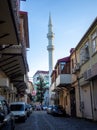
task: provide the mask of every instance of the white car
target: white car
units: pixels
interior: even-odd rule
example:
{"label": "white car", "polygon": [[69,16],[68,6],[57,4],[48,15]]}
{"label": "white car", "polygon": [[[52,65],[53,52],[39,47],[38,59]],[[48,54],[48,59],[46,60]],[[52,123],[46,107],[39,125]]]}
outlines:
{"label": "white car", "polygon": [[27,112],[26,103],[24,102],[14,102],[10,104],[10,109],[16,120],[20,120],[19,119],[25,122],[25,121],[27,118]]}
{"label": "white car", "polygon": [[43,110],[47,110],[47,106],[45,105],[43,105],[42,108]]}

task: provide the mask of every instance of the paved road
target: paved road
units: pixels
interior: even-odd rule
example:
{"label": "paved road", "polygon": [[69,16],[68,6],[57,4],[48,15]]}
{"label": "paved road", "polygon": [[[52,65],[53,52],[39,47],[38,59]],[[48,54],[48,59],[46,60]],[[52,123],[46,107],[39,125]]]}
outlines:
{"label": "paved road", "polygon": [[16,123],[16,127],[15,130],[97,130],[97,121],[96,123],[84,120],[85,119],[79,119],[68,117],[70,118],[60,117],[54,117],[50,115],[49,116],[46,112],[42,111],[34,111],[31,116],[27,119],[25,123]]}

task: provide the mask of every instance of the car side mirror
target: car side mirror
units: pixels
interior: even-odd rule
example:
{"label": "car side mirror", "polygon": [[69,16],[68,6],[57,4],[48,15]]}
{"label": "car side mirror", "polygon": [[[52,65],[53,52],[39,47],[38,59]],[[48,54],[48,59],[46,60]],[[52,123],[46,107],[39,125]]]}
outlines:
{"label": "car side mirror", "polygon": [[3,121],[5,117],[4,113],[0,112],[0,122],[4,122]]}

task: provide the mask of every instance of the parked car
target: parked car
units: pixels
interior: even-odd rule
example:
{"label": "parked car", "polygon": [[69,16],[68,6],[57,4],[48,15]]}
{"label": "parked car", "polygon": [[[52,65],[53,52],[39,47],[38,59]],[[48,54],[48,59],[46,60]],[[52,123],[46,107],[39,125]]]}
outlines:
{"label": "parked car", "polygon": [[32,106],[30,104],[26,104],[27,112],[27,116],[29,117],[32,112]]}
{"label": "parked car", "polygon": [[27,112],[26,103],[24,102],[14,102],[10,104],[10,109],[13,114],[15,118],[15,120],[22,120],[24,123],[27,118]]}
{"label": "parked car", "polygon": [[47,114],[51,114],[52,112],[52,110],[53,106],[51,105],[50,104],[47,108]]}
{"label": "parked car", "polygon": [[13,115],[10,111],[10,110],[9,106],[4,97],[0,96],[0,130],[14,130],[15,128],[15,120]]}
{"label": "parked car", "polygon": [[60,105],[54,105],[51,110],[51,114],[54,116],[66,116],[66,112],[64,108]]}
{"label": "parked car", "polygon": [[42,110],[47,110],[47,105],[43,105],[42,108]]}

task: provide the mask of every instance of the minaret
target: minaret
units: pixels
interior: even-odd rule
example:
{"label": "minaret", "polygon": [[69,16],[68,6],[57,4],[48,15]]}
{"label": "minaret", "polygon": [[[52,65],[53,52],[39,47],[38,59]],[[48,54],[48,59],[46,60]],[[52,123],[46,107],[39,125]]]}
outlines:
{"label": "minaret", "polygon": [[47,48],[48,52],[49,56],[48,54],[49,58],[49,86],[51,83],[51,76],[50,78],[51,74],[51,73],[53,69],[53,53],[54,47],[53,43],[54,33],[52,31],[52,23],[51,16],[49,13],[49,19],[48,28],[48,32],[47,36],[48,40],[48,44]]}

